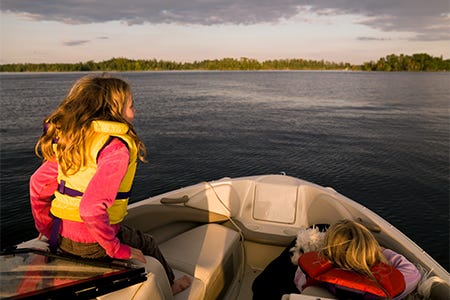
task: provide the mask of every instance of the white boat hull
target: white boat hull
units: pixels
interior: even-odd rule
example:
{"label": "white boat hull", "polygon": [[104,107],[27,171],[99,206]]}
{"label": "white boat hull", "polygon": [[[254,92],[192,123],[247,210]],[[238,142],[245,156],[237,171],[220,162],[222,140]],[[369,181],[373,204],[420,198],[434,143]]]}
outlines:
{"label": "white boat hull", "polygon": [[[449,273],[415,243],[391,224],[369,209],[329,188],[322,187],[300,179],[282,175],[263,175],[237,178],[226,178],[209,182],[203,182],[166,193],[130,205],[127,223],[154,234],[163,244],[179,231],[188,230],[193,223],[215,222],[236,230],[242,235],[246,252],[243,256],[248,269],[261,270],[291,242],[300,228],[318,224],[332,224],[341,219],[351,219],[360,221],[372,230],[380,244],[402,254],[410,260],[422,266],[424,270],[448,282]],[[241,289],[237,294],[251,296],[251,291]],[[204,216],[194,216],[193,212],[198,212]],[[266,254],[257,254],[259,251]]]}
{"label": "white boat hull", "polygon": [[[174,299],[252,299],[251,285],[255,277],[294,240],[299,229],[316,224],[332,224],[341,219],[350,219],[357,220],[366,225],[373,233],[381,245],[402,254],[411,261],[418,265],[430,276],[436,276],[446,283],[443,292],[439,292],[440,298],[448,292],[449,273],[415,243],[391,224],[369,209],[329,188],[322,187],[306,181],[285,175],[263,175],[237,178],[226,178],[209,182],[203,182],[159,195],[131,204],[125,223],[153,235],[160,245],[161,250],[178,275],[186,274],[192,277],[194,281],[193,286],[183,293],[176,295]],[[154,299],[172,299],[165,276],[156,262],[149,259],[149,279],[144,287],[140,286],[100,297],[98,299],[148,299],[149,295]],[[285,295],[293,299],[311,299],[306,295]]]}

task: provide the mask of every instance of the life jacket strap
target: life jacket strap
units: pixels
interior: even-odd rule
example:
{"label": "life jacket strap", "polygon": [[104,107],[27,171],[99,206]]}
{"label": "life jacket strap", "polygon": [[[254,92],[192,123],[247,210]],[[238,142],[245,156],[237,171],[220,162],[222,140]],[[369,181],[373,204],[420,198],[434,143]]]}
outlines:
{"label": "life jacket strap", "polygon": [[[74,197],[79,197],[83,196],[84,193],[77,190],[73,189],[70,188],[65,185],[67,183],[63,180],[61,180],[58,185],[57,191],[62,194],[63,194]],[[131,194],[131,191],[127,191],[129,192],[118,192],[116,196],[116,199],[125,199],[130,198]]]}
{"label": "life jacket strap", "polygon": [[50,236],[48,241],[49,243],[49,248],[51,253],[56,253],[58,246],[58,239],[60,231],[61,225],[61,219],[54,216],[53,216],[52,220],[52,224]]}

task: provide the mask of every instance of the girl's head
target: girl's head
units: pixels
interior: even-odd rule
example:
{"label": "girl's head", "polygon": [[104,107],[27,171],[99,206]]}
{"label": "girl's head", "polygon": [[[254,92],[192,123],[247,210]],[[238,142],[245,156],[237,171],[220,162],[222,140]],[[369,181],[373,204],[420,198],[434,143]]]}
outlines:
{"label": "girl's head", "polygon": [[84,160],[84,152],[85,138],[89,137],[91,133],[91,123],[95,120],[113,121],[127,124],[129,128],[128,134],[134,139],[139,150],[139,158],[144,161],[145,154],[146,150],[144,145],[137,135],[133,127],[132,122],[134,118],[134,112],[132,95],[130,85],[122,79],[116,78],[105,75],[89,75],[81,78],[75,83],[64,100],[59,105],[53,113],[45,119],[45,124],[47,131],[39,140],[36,146],[36,152],[39,156],[39,149],[46,160],[54,159],[54,153],[52,143],[53,139],[58,139],[58,161],[66,174],[69,171],[74,172],[78,171],[83,164]]}
{"label": "girl's head", "polygon": [[104,120],[121,122],[126,123],[131,123],[124,115],[124,111],[128,103],[132,102],[131,88],[128,83],[118,78],[110,77],[105,74],[98,76],[94,76],[90,75],[83,77],[76,82],[65,99],[61,103],[56,111],[50,116],[54,118],[47,121],[52,122],[59,122],[59,120],[68,120],[72,121],[71,123],[81,127],[85,124],[95,120]]}
{"label": "girl's head", "polygon": [[379,262],[387,263],[380,249],[378,242],[368,229],[359,223],[349,220],[343,220],[334,224],[328,229],[324,238],[324,246],[320,253],[336,266],[343,269],[355,271],[373,277],[371,270],[372,266]]}

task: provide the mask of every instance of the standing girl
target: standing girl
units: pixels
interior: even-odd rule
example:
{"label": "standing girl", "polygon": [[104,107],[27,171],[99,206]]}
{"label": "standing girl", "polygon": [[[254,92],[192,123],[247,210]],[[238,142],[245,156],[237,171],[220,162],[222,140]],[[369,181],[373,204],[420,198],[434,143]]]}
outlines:
{"label": "standing girl", "polygon": [[44,159],[43,163],[30,178],[30,200],[36,227],[40,234],[49,238],[50,246],[64,253],[92,259],[136,259],[145,263],[144,254],[153,256],[159,260],[165,269],[174,294],[190,286],[190,279],[186,276],[175,281],[173,272],[151,236],[120,224],[127,213],[127,206],[138,160],[145,161],[146,149],[133,127],[134,111],[130,85],[123,80],[104,76],[85,76],[76,82],[67,96],[52,114],[45,119],[44,132],[36,144],[36,154]]}

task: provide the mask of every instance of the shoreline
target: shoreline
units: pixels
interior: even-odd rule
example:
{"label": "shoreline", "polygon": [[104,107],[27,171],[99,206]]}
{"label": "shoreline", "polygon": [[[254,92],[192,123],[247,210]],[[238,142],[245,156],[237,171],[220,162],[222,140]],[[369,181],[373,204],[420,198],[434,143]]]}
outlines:
{"label": "shoreline", "polygon": [[314,70],[323,71],[333,70],[346,71],[385,71],[389,72],[396,71],[418,72],[427,71],[450,71],[450,59],[443,59],[443,57],[434,57],[425,53],[418,53],[410,55],[399,54],[401,55],[391,54],[381,58],[376,61],[365,62],[362,64],[353,64],[346,62],[334,62],[322,60],[309,60],[301,58],[291,58],[285,59],[265,60],[261,62],[255,59],[243,57],[238,59],[234,58],[227,58],[189,62],[178,62],[153,59],[131,59],[120,57],[98,62],[91,60],[86,62],[72,63],[20,63],[0,64],[0,72],[67,72],[80,71],[84,72],[105,71],[225,71],[310,71]]}

